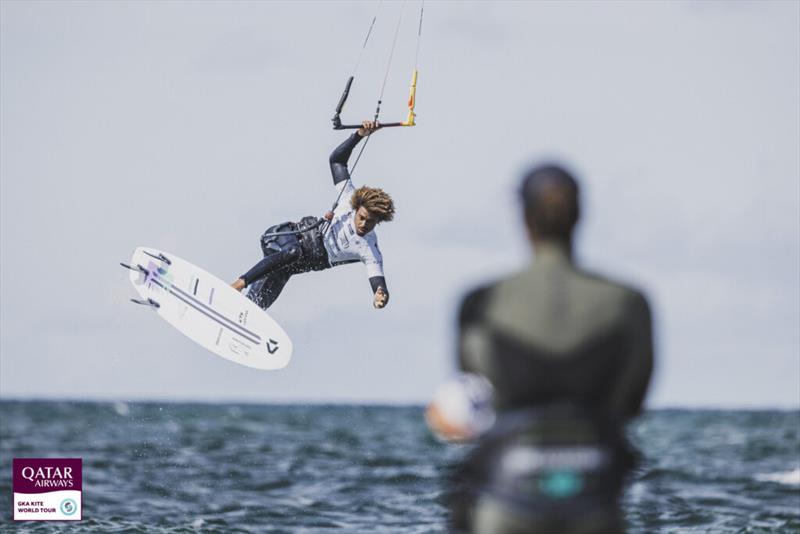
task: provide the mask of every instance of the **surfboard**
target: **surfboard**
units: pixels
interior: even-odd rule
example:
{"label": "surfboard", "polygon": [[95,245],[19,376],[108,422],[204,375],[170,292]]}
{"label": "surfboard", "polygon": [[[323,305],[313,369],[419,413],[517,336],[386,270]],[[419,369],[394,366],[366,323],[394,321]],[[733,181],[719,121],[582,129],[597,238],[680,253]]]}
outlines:
{"label": "surfboard", "polygon": [[293,345],[288,335],[267,313],[228,284],[178,256],[152,247],[139,247],[134,251],[130,264],[120,264],[131,270],[129,279],[142,299],[130,299],[138,304],[146,305],[157,311],[160,317],[199,345],[223,358],[244,366],[264,370],[275,370],[283,368],[289,363],[293,350]]}

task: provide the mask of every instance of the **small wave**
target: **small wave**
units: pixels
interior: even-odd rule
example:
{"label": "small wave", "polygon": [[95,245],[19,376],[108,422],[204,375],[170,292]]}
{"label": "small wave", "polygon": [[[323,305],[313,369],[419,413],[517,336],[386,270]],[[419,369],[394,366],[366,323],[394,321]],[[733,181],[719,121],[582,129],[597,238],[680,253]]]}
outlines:
{"label": "small wave", "polygon": [[796,485],[800,486],[800,467],[799,467],[791,471],[782,472],[766,474],[756,474],[755,479],[759,481],[772,482],[789,485]]}

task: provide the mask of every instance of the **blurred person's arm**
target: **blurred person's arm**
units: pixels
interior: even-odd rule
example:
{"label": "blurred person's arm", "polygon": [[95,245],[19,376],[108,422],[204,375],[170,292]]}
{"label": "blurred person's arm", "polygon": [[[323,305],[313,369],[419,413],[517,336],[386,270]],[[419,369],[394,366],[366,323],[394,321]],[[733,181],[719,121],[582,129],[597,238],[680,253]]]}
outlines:
{"label": "blurred person's arm", "polygon": [[626,316],[627,324],[626,333],[628,350],[620,374],[616,387],[612,390],[612,396],[609,400],[611,413],[620,415],[625,419],[635,416],[640,412],[648,389],[653,369],[654,353],[652,333],[652,319],[649,305],[644,296],[637,292],[633,292],[630,296],[626,306]]}
{"label": "blurred person's arm", "polygon": [[490,344],[488,333],[482,323],[484,313],[490,292],[490,287],[481,287],[467,294],[460,307],[458,318],[458,356],[458,367],[462,372],[478,374],[489,378],[490,370],[489,354]]}

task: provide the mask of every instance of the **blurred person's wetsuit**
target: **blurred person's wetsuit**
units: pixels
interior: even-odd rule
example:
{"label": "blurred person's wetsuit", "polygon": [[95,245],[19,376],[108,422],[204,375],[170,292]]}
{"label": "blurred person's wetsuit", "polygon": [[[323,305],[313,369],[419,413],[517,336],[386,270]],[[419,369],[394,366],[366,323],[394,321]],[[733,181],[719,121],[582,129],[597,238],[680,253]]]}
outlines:
{"label": "blurred person's wetsuit", "polygon": [[624,423],[639,412],[649,383],[653,361],[650,311],[645,297],[638,291],[585,271],[575,265],[572,255],[572,230],[578,219],[578,186],[572,177],[559,167],[547,166],[534,169],[525,179],[522,190],[527,226],[535,248],[535,262],[522,272],[470,292],[463,301],[459,317],[459,364],[462,370],[484,376],[493,384],[498,422],[465,463],[460,474],[462,489],[453,502],[454,529],[479,533],[594,532],[611,533],[625,530],[619,507],[625,473],[633,466],[633,455],[624,438]]}

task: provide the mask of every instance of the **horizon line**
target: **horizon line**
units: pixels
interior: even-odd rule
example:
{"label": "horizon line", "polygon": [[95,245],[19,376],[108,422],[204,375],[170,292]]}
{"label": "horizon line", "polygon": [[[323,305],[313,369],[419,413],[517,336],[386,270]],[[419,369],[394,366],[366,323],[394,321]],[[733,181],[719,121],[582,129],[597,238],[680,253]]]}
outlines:
{"label": "horizon line", "polygon": [[[287,399],[265,399],[233,397],[227,398],[173,397],[128,397],[96,396],[90,397],[68,396],[33,396],[17,395],[7,396],[0,393],[0,403],[9,402],[64,402],[106,404],[124,403],[129,404],[178,404],[280,406],[353,406],[376,407],[425,407],[430,400],[410,399],[403,400],[367,399],[333,399],[309,398]],[[643,407],[642,413],[650,411],[687,410],[710,411],[785,411],[789,412],[800,411],[800,403],[793,406],[786,404],[741,405],[705,404],[687,404],[666,403]]]}

